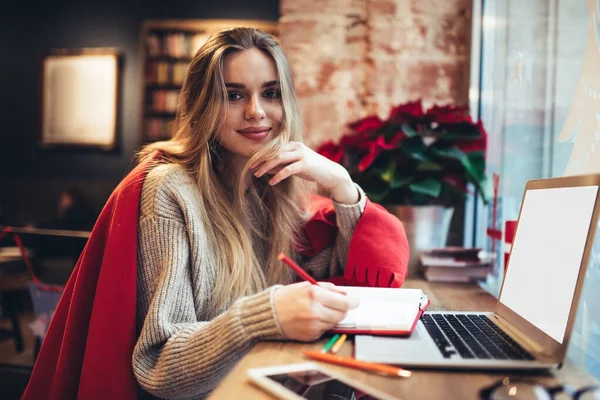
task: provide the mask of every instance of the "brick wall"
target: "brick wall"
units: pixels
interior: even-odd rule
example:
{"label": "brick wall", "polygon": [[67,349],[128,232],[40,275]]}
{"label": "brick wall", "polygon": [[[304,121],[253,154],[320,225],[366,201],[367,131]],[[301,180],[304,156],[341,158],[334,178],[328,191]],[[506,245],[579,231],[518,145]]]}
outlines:
{"label": "brick wall", "polygon": [[422,97],[426,105],[447,103],[464,104],[468,103],[472,1],[465,0],[281,0],[280,40],[293,69],[300,106],[304,120],[305,137],[308,145],[315,146],[327,140],[336,140],[343,134],[347,123],[373,113],[386,118],[392,105]]}

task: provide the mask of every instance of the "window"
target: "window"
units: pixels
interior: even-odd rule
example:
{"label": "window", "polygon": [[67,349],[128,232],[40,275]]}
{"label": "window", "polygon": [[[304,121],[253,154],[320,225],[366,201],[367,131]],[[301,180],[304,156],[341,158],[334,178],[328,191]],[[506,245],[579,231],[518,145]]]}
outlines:
{"label": "window", "polygon": [[[600,172],[600,0],[475,0],[474,5],[474,38],[480,42],[480,47],[474,42],[474,60],[478,69],[472,80],[471,100],[475,116],[482,119],[490,135],[487,155],[489,176],[496,172],[499,176],[496,228],[503,229],[505,220],[516,220],[526,182],[531,179]],[[574,362],[586,368],[596,377],[600,377],[600,232],[597,233],[568,355]],[[486,233],[486,228],[493,226],[491,205],[483,209],[481,204],[470,204],[473,211],[472,230],[465,238],[466,243],[491,249],[491,240]],[[496,242],[497,264],[487,283],[489,290],[497,295],[503,272],[503,243]],[[548,221],[548,229],[552,229],[552,221]]]}

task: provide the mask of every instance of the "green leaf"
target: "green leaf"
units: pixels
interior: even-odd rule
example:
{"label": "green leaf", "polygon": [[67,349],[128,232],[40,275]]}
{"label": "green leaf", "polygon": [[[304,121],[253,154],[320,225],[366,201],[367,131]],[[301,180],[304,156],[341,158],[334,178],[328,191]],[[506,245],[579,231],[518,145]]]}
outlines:
{"label": "green leaf", "polygon": [[436,198],[441,194],[442,185],[440,181],[430,178],[423,181],[411,183],[409,186],[412,191],[426,195]]}
{"label": "green leaf", "polygon": [[403,125],[402,123],[402,130],[407,136],[408,137],[413,137],[418,136],[418,132],[411,126],[408,124],[404,123]]}
{"label": "green leaf", "polygon": [[397,189],[408,185],[413,181],[414,177],[415,176],[400,176],[399,174],[395,174],[394,179],[391,184],[391,188],[393,189]]}
{"label": "green leaf", "polygon": [[448,147],[450,148],[436,149],[431,149],[432,153],[439,157],[449,159],[453,159],[461,163],[465,169],[467,173],[467,178],[469,182],[476,183],[479,177],[468,156],[462,151],[455,147]]}
{"label": "green leaf", "polygon": [[395,159],[390,159],[388,165],[387,169],[385,170],[381,176],[381,179],[386,182],[391,183],[393,182],[395,174],[396,168],[396,163]]}
{"label": "green leaf", "polygon": [[381,202],[390,192],[392,188],[388,186],[381,191],[372,191],[374,190],[369,191],[365,190],[365,191],[370,200],[377,202]]}
{"label": "green leaf", "polygon": [[448,130],[449,126],[444,124],[437,129],[442,133],[441,135],[444,139],[452,141],[461,140],[477,139],[481,137],[481,133],[478,127],[469,123],[464,122],[450,125],[451,130]]}
{"label": "green leaf", "polygon": [[485,157],[483,151],[476,151],[468,154],[467,157],[473,167],[474,171],[479,180],[484,179],[485,163]]}
{"label": "green leaf", "polygon": [[465,169],[466,175],[465,177],[467,181],[475,185],[478,190],[482,193],[482,197],[485,203],[487,203],[488,196],[487,198],[486,178],[484,173],[485,169],[485,160],[483,152],[473,152],[468,155],[455,147],[449,147],[451,148],[437,149],[431,149],[432,153],[441,158],[453,159],[459,161]]}
{"label": "green leaf", "polygon": [[473,172],[477,180],[474,182],[481,194],[482,199],[486,205],[492,196],[492,189],[485,174],[485,155],[483,151],[477,151],[468,154],[468,158],[473,168]]}
{"label": "green leaf", "polygon": [[419,171],[442,171],[443,167],[440,165],[428,159],[422,161],[418,164],[417,169]]}
{"label": "green leaf", "polygon": [[401,149],[410,157],[417,160],[423,160],[427,159],[425,152],[427,151],[427,147],[424,143],[422,137],[418,136],[413,136],[415,137],[410,137],[401,142]]}
{"label": "green leaf", "polygon": [[449,158],[458,160],[462,162],[462,160],[467,160],[467,155],[456,147],[449,147],[445,148],[440,148],[432,149],[432,152],[436,154],[438,156],[444,158]]}
{"label": "green leaf", "polygon": [[493,193],[492,195],[493,190],[486,176],[484,176],[482,180],[480,185],[481,187],[481,195],[483,202],[487,205],[489,201],[489,199],[493,197]]}

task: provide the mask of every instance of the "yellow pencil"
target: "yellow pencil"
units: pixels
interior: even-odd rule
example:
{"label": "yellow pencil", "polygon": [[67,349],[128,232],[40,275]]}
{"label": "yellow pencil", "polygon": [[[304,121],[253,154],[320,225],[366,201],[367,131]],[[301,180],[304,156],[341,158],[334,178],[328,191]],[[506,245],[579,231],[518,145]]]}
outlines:
{"label": "yellow pencil", "polygon": [[337,353],[345,341],[347,337],[346,333],[345,335],[344,333],[335,343],[331,349],[331,353],[335,354],[336,353]]}

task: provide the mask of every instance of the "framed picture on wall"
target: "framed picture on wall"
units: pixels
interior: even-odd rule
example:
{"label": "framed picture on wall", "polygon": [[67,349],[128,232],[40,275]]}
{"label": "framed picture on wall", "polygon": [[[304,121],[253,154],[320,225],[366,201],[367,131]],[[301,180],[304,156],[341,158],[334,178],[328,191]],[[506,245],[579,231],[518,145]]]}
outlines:
{"label": "framed picture on wall", "polygon": [[120,54],[119,50],[112,48],[92,48],[88,49],[66,49],[54,50],[44,57],[42,71],[41,133],[39,143],[42,148],[69,147],[82,147],[106,150],[113,150],[117,147],[118,115],[119,110]]}

